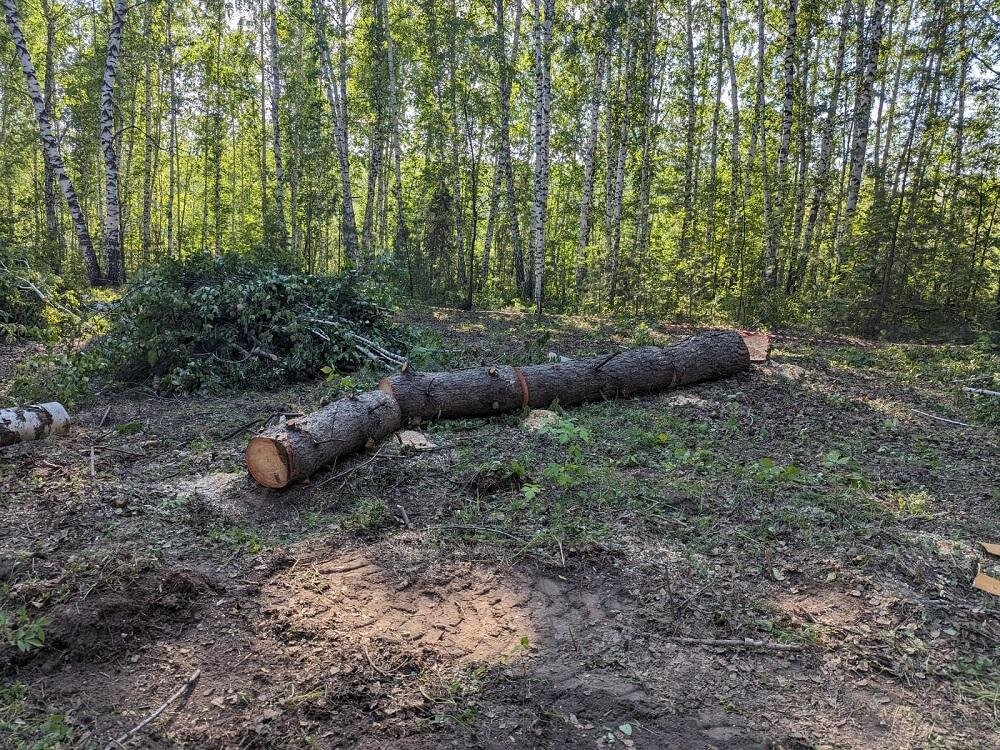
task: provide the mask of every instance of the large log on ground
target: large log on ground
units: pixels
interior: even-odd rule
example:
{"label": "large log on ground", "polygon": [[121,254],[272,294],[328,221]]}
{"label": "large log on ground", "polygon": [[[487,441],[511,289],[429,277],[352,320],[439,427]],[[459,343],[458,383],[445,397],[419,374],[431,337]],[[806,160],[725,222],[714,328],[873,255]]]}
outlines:
{"label": "large log on ground", "polygon": [[383,378],[379,384],[379,389],[395,398],[399,404],[404,421],[418,419],[442,419],[472,417],[484,417],[521,408],[524,404],[523,388],[518,368],[506,366],[491,366],[448,372],[421,373],[409,371]]}
{"label": "large log on ground", "polygon": [[494,366],[441,373],[402,373],[382,379],[379,388],[397,399],[404,420],[487,416],[524,407],[543,408],[557,402],[565,407],[587,401],[624,397],[665,390],[697,382],[725,377],[750,367],[750,355],[741,335],[733,331],[717,331],[696,336],[669,347],[648,346],[600,356],[518,368]]}
{"label": "large log on ground", "polygon": [[677,387],[729,376],[750,368],[750,353],[740,334],[732,331],[717,331],[693,337],[668,347],[647,346],[590,358],[524,367],[521,371],[525,385],[527,407],[544,408],[557,401],[563,407],[589,401],[611,399],[669,390]]}
{"label": "large log on ground", "polygon": [[248,470],[261,485],[274,488],[283,488],[312,474],[323,465],[387,436],[408,420],[466,417],[482,417],[529,407],[545,407],[556,401],[565,407],[587,401],[632,396],[733,375],[750,367],[750,352],[739,333],[719,331],[696,336],[669,347],[643,347],[597,357],[524,367],[493,366],[443,373],[401,373],[382,380],[378,390],[340,400],[308,416],[292,419],[251,439],[246,455]]}
{"label": "large log on ground", "polygon": [[311,414],[289,420],[265,431],[251,440],[246,451],[246,461],[248,469],[255,480],[262,485],[272,488],[282,488],[308,477],[325,464],[383,439],[399,429],[401,425],[400,409],[395,399],[381,391],[372,391],[361,395],[341,399]]}
{"label": "large log on ground", "polygon": [[71,421],[66,409],[56,401],[42,404],[10,409],[0,409],[0,448],[17,443],[42,439],[50,435],[63,434],[68,431]]}

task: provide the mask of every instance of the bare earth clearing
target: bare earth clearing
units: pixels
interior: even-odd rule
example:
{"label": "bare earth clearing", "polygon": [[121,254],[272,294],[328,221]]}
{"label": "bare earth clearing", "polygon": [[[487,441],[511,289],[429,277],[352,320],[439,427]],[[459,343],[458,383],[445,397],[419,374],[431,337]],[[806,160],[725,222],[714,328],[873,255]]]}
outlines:
{"label": "bare earth clearing", "polygon": [[[162,399],[146,388],[105,394],[75,410],[78,424],[69,437],[8,448],[0,457],[0,593],[5,611],[47,619],[44,648],[24,653],[3,645],[0,745],[21,747],[104,747],[160,706],[198,668],[194,688],[122,745],[137,748],[461,747],[816,748],[996,747],[1000,719],[1000,601],[969,586],[977,567],[999,574],[976,542],[1000,540],[997,434],[960,393],[973,371],[964,347],[892,347],[860,341],[778,337],[773,362],[734,378],[664,395],[582,406],[541,432],[525,430],[522,416],[421,424],[434,449],[414,452],[388,442],[282,493],[257,487],[244,472],[241,454],[258,418],[314,409],[332,388],[327,382],[229,397]],[[432,310],[407,317],[439,333],[452,365],[541,361],[547,353],[592,355],[618,345],[676,340],[689,330],[555,317],[541,324],[523,315]],[[686,639],[751,639],[783,649],[682,642]],[[22,350],[0,352],[0,382],[5,384]],[[917,414],[914,409],[968,423],[964,428]]]}

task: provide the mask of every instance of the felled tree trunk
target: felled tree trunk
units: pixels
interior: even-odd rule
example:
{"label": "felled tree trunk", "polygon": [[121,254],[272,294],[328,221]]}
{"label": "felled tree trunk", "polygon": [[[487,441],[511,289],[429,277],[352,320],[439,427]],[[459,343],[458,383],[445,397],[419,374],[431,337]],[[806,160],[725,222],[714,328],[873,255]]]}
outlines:
{"label": "felled tree trunk", "polygon": [[393,433],[403,422],[424,419],[484,417],[525,408],[547,407],[556,401],[564,407],[588,401],[633,396],[729,376],[749,368],[752,358],[743,337],[737,332],[719,331],[696,336],[669,347],[643,347],[596,357],[525,367],[494,366],[439,373],[401,373],[381,380],[378,391],[338,401],[315,413],[269,429],[249,443],[246,459],[251,474],[262,485],[279,489],[308,476],[324,464]]}
{"label": "felled tree trunk", "polygon": [[544,408],[556,402],[563,407],[590,401],[629,397],[642,394],[668,390],[681,386],[729,376],[750,368],[750,355],[742,338],[737,332],[715,332],[688,339],[676,345],[664,348],[649,346],[591,358],[525,367],[522,372],[527,392],[526,405],[532,408]]}
{"label": "felled tree trunk", "polygon": [[395,399],[381,391],[371,391],[355,397],[343,398],[314,413],[287,421],[269,429],[249,442],[246,454],[247,467],[254,479],[263,486],[274,488],[282,488],[308,477],[325,464],[385,438],[401,427],[400,408]]}
{"label": "felled tree trunk", "polygon": [[9,409],[0,409],[0,447],[8,446],[17,443],[38,440],[54,434],[63,434],[68,431],[71,420],[64,407],[55,401],[43,404]]}

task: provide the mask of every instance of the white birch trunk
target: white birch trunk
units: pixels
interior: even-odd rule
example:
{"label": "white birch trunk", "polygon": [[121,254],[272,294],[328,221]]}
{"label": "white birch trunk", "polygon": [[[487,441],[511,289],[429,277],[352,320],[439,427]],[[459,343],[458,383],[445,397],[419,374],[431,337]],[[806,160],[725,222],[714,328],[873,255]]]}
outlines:
{"label": "white birch trunk", "polygon": [[785,193],[787,189],[786,176],[794,109],[795,52],[797,31],[797,0],[789,0],[786,19],[787,23],[783,59],[784,81],[782,115],[776,173],[776,183],[774,197],[773,227],[767,233],[766,243],[764,277],[765,285],[770,289],[774,289],[778,282],[780,260],[779,255],[783,237]]}
{"label": "white birch trunk", "polygon": [[499,206],[502,183],[502,172],[499,157],[494,167],[494,177],[490,193],[488,214],[481,265],[481,270],[477,284],[478,288],[482,290],[487,282],[489,271],[491,250],[494,236],[496,218]]}
{"label": "white birch trunk", "polygon": [[591,222],[590,217],[593,199],[595,175],[595,155],[598,141],[600,106],[604,85],[606,61],[606,52],[602,49],[595,54],[595,67],[593,91],[588,105],[587,120],[587,132],[583,157],[584,170],[580,214],[580,221],[575,270],[575,284],[578,294],[582,289],[587,272],[586,261],[586,252],[591,232]]}
{"label": "white birch trunk", "polygon": [[270,88],[270,105],[272,125],[272,144],[274,160],[276,189],[275,194],[275,213],[281,250],[288,248],[288,237],[285,219],[285,200],[284,191],[285,179],[281,141],[280,113],[281,83],[279,71],[279,45],[277,29],[277,10],[275,0],[268,0],[268,25]]}
{"label": "white birch trunk", "polygon": [[540,4],[540,0],[534,0],[534,50],[536,85],[535,89],[534,184],[532,211],[532,240],[534,255],[534,298],[537,316],[542,314],[545,224],[549,184],[549,143],[551,92],[550,69],[550,48],[555,9],[553,0],[544,0],[544,16]]}
{"label": "white birch trunk", "polygon": [[839,104],[846,50],[846,39],[852,13],[852,0],[844,0],[838,35],[837,49],[834,66],[834,77],[825,119],[822,132],[816,177],[800,255],[798,260],[795,278],[800,281],[804,277],[817,227],[822,228],[827,206],[827,193],[829,186],[829,177],[833,152],[833,138]]}
{"label": "white birch trunk", "polygon": [[105,282],[93,245],[86,218],[71,180],[66,170],[52,126],[51,117],[45,106],[45,102],[21,27],[15,0],[0,0],[7,25],[13,40],[15,52],[25,77],[27,92],[34,108],[41,139],[43,152],[46,162],[50,164],[66,200],[91,284],[98,285]]}
{"label": "white birch trunk", "polygon": [[850,157],[850,167],[844,216],[844,230],[849,238],[851,234],[853,219],[857,206],[864,169],[871,118],[871,110],[874,82],[876,77],[883,32],[883,20],[886,4],[886,0],[876,0],[871,21],[871,32],[861,78],[855,116],[855,135]]}
{"label": "white birch trunk", "polygon": [[326,12],[321,0],[312,0],[312,8],[316,27],[317,43],[326,96],[331,109],[333,134],[337,153],[341,180],[343,203],[342,217],[345,253],[348,259],[352,264],[356,262],[358,255],[358,240],[350,173],[346,113],[346,100],[342,98],[343,82],[338,83],[337,73],[334,68],[325,30]]}
{"label": "white birch trunk", "polygon": [[119,188],[119,161],[114,132],[114,90],[121,49],[124,18],[128,8],[124,0],[114,0],[101,91],[100,126],[101,144],[105,167],[106,199],[103,233],[103,246],[107,267],[107,280],[113,284],[123,284],[125,279],[124,259],[121,232],[121,210]]}
{"label": "white birch trunk", "polygon": [[394,175],[393,191],[395,200],[396,226],[394,237],[394,252],[397,262],[404,257],[408,238],[407,233],[401,171],[401,155],[399,113],[399,108],[395,70],[394,44],[387,0],[380,0],[385,26],[388,87],[388,104],[390,116],[390,136]]}

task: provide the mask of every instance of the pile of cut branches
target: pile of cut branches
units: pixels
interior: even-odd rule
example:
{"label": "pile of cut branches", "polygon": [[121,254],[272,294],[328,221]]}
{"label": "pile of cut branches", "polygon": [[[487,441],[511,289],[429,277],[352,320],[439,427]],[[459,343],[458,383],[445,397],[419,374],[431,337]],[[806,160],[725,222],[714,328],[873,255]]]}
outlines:
{"label": "pile of cut branches", "polygon": [[206,254],[167,263],[137,279],[125,295],[108,310],[109,329],[87,349],[86,356],[100,360],[107,375],[130,382],[150,380],[163,393],[188,393],[224,387],[267,387],[314,377],[326,368],[343,372],[355,371],[369,361],[390,370],[403,364],[404,331],[392,321],[383,292],[353,272],[327,276],[288,272],[258,264],[237,255],[218,257]]}

